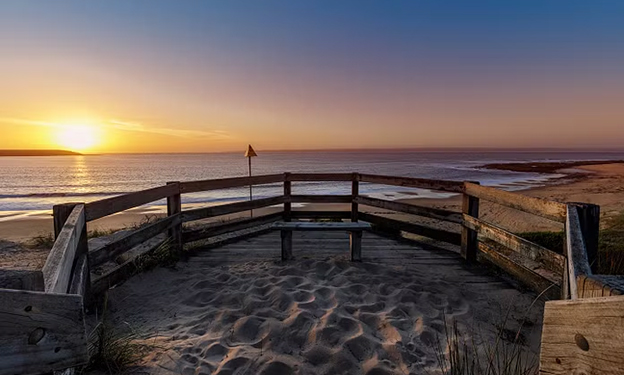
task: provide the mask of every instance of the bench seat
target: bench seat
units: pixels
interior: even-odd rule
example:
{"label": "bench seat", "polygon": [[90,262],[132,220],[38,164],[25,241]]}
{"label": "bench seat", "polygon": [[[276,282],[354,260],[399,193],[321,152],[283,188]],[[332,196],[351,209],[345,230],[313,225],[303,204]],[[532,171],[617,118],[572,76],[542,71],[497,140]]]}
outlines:
{"label": "bench seat", "polygon": [[367,223],[355,222],[276,222],[271,227],[281,231],[281,256],[284,261],[292,258],[292,231],[322,231],[326,230],[337,231],[345,231],[349,232],[350,244],[350,253],[352,261],[361,261],[361,249],[362,231],[371,229],[371,225]]}

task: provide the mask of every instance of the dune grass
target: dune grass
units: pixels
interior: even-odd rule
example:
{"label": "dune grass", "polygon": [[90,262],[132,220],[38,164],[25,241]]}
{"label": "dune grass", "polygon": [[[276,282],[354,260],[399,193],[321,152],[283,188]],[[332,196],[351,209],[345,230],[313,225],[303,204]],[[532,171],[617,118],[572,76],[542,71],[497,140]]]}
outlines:
{"label": "dune grass", "polygon": [[[604,227],[600,232],[598,250],[598,255],[595,266],[598,274],[619,275],[624,275],[624,211],[619,214],[609,219]],[[564,232],[526,232],[518,234],[519,236],[544,247],[551,250],[561,253],[564,248],[565,236]]]}

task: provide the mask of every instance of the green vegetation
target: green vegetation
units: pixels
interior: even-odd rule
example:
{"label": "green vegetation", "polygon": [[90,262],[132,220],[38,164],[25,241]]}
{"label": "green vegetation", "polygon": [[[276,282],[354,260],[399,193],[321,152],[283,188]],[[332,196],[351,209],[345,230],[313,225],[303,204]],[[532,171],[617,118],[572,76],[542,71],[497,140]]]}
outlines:
{"label": "green vegetation", "polygon": [[91,333],[89,337],[89,347],[90,361],[86,368],[89,370],[100,370],[108,372],[110,374],[122,374],[129,373],[133,367],[139,365],[144,356],[152,349],[152,346],[140,342],[138,334],[128,326],[126,332],[116,331],[108,320],[107,305],[107,298],[105,295],[102,319]]}
{"label": "green vegetation", "polygon": [[42,234],[36,236],[29,240],[26,244],[29,247],[35,249],[52,249],[55,240],[53,233],[46,233]]}
{"label": "green vegetation", "polygon": [[[597,272],[599,274],[624,275],[624,211],[608,220],[605,226],[600,232],[598,254],[596,266]],[[561,253],[564,248],[565,235],[564,232],[526,232],[517,234],[521,237],[554,251]]]}

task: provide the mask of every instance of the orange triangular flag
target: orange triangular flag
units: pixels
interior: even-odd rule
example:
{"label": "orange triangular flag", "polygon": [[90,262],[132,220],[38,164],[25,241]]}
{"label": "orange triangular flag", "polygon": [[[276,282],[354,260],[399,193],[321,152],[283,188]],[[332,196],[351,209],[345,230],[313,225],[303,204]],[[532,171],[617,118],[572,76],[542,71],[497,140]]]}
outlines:
{"label": "orange triangular flag", "polygon": [[257,156],[257,154],[254,149],[253,149],[251,145],[248,145],[248,147],[245,153],[245,157],[253,157]]}

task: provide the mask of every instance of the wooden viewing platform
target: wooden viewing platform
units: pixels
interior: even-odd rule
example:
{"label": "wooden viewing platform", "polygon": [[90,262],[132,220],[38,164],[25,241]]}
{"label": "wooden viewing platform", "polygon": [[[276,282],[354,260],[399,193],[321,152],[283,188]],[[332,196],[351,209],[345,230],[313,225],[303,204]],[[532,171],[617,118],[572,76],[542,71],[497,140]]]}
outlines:
{"label": "wooden viewing platform", "polygon": [[[400,232],[428,238],[458,247],[458,253],[405,244],[375,234],[364,238],[362,257],[365,261],[409,268],[411,264],[429,264],[432,273],[451,272],[456,283],[484,280],[476,283],[494,296],[502,282],[475,265],[485,263],[496,266],[542,296],[562,300],[546,302],[541,350],[540,371],[544,374],[560,374],[582,371],[593,374],[616,374],[623,368],[623,359],[615,360],[623,350],[624,317],[622,279],[614,276],[593,275],[591,266],[596,257],[599,222],[599,207],[587,204],[563,203],[530,197],[473,183],[353,173],[331,173],[313,174],[286,173],[270,175],[169,183],[164,186],[88,203],[65,204],[54,207],[55,242],[40,276],[44,281],[42,290],[0,290],[0,374],[34,374],[80,366],[88,361],[87,340],[84,325],[84,307],[109,288],[125,280],[133,274],[135,260],[151,253],[166,241],[175,252],[183,253],[185,247],[200,244],[199,248],[213,248],[210,252],[198,252],[189,262],[215,264],[232,261],[237,254],[246,259],[279,257],[279,240],[269,227],[273,222],[314,219],[345,220],[370,223],[379,234],[389,229],[396,234]],[[556,252],[539,246],[478,217],[480,199],[552,220],[565,226],[566,248]],[[87,242],[87,224],[94,220],[155,201],[167,199],[167,217],[123,235],[104,245],[90,248]],[[360,183],[380,184],[436,190],[463,195],[462,213],[368,197],[359,193]],[[202,191],[278,183],[283,185],[283,194],[249,201],[182,210],[182,194]],[[338,252],[348,253],[349,242],[326,232],[310,232],[294,238],[293,257],[334,255]],[[351,183],[352,191],[349,195],[292,195],[292,184],[301,181],[339,181]],[[182,224],[266,207],[274,208],[274,212],[247,219],[189,227]],[[360,206],[375,207],[422,217],[447,224],[443,226],[427,225],[392,219],[362,210]],[[291,203],[350,203],[349,211],[294,211]],[[120,264],[113,262],[121,255],[125,255],[125,261]],[[13,277],[34,277],[17,273]],[[36,285],[18,281],[15,285]],[[92,272],[103,267],[104,273]]]}

